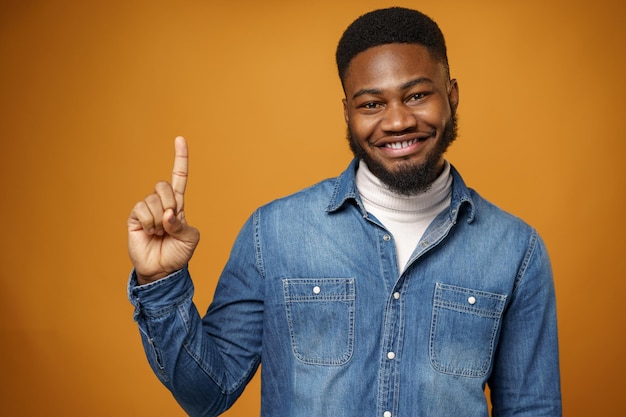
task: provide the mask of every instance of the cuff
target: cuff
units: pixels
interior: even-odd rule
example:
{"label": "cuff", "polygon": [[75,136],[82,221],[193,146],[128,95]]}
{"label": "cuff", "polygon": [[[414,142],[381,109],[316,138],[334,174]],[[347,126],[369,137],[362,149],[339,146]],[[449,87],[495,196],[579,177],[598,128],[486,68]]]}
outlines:
{"label": "cuff", "polygon": [[193,296],[193,285],[187,267],[185,267],[159,280],[143,285],[138,285],[135,269],[132,271],[129,278],[127,292],[129,300],[135,307],[135,318],[142,310],[152,315],[158,315],[158,311],[168,310],[180,304],[183,300]]}

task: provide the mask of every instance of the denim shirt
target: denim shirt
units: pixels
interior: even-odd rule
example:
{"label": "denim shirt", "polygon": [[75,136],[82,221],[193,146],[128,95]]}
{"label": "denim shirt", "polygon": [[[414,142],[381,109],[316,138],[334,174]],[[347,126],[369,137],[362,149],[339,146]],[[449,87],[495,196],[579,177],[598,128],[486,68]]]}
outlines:
{"label": "denim shirt", "polygon": [[434,220],[415,249],[407,268],[399,273],[393,238],[378,220],[364,210],[355,185],[356,159],[340,177],[328,180],[257,209],[246,222],[236,240],[205,318],[201,318],[192,301],[193,285],[186,268],[156,282],[138,287],[133,273],[128,288],[148,360],[155,373],[190,416],[217,416],[233,404],[262,362],[261,416],[271,417],[339,416],[344,417],[488,417],[485,389],[489,385],[494,416],[561,416],[555,297],[550,262],[543,243],[536,231],[519,219],[500,210],[467,187],[454,167],[451,205]]}

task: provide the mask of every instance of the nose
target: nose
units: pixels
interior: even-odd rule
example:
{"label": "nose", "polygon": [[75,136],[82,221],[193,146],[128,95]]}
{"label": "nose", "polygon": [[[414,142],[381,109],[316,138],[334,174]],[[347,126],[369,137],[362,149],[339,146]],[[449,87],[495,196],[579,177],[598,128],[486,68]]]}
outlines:
{"label": "nose", "polygon": [[415,129],[417,125],[417,121],[414,115],[405,103],[389,103],[384,112],[384,116],[381,123],[381,127],[384,131],[391,132],[402,132]]}

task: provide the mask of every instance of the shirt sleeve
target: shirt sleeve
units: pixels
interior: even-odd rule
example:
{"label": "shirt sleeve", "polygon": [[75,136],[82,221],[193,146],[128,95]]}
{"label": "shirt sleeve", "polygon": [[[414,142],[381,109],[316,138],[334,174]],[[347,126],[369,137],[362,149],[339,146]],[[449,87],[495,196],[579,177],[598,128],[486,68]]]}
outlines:
{"label": "shirt sleeve", "polygon": [[562,416],[559,364],[555,292],[551,267],[546,249],[540,237],[533,231],[527,251],[519,271],[510,303],[505,311],[492,374],[489,382],[494,417],[558,417]]}
{"label": "shirt sleeve", "polygon": [[193,302],[194,287],[187,267],[155,282],[138,286],[134,270],[130,277],[127,295],[135,308],[133,318],[137,322],[146,356],[151,367],[158,378],[168,388],[185,411],[191,416],[217,416],[230,407],[240,395],[258,367],[260,359],[262,328],[262,281],[256,267],[252,227],[250,220],[239,234],[228,262],[219,281],[214,300],[204,318],[200,316]]}

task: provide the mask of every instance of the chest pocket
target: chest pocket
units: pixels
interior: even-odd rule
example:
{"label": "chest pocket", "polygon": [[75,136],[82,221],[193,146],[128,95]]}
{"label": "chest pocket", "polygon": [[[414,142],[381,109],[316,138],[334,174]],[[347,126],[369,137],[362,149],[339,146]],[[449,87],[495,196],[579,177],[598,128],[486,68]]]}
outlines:
{"label": "chest pocket", "polygon": [[431,364],[439,372],[449,374],[472,377],[484,376],[488,372],[493,356],[495,339],[506,300],[506,295],[492,293],[438,283],[436,283],[431,326],[429,351]]}
{"label": "chest pocket", "polygon": [[284,298],[292,350],[295,357],[300,361],[307,364],[335,366],[345,364],[351,358],[354,346],[355,298],[355,278],[312,278],[310,279],[283,279],[283,286]]}

